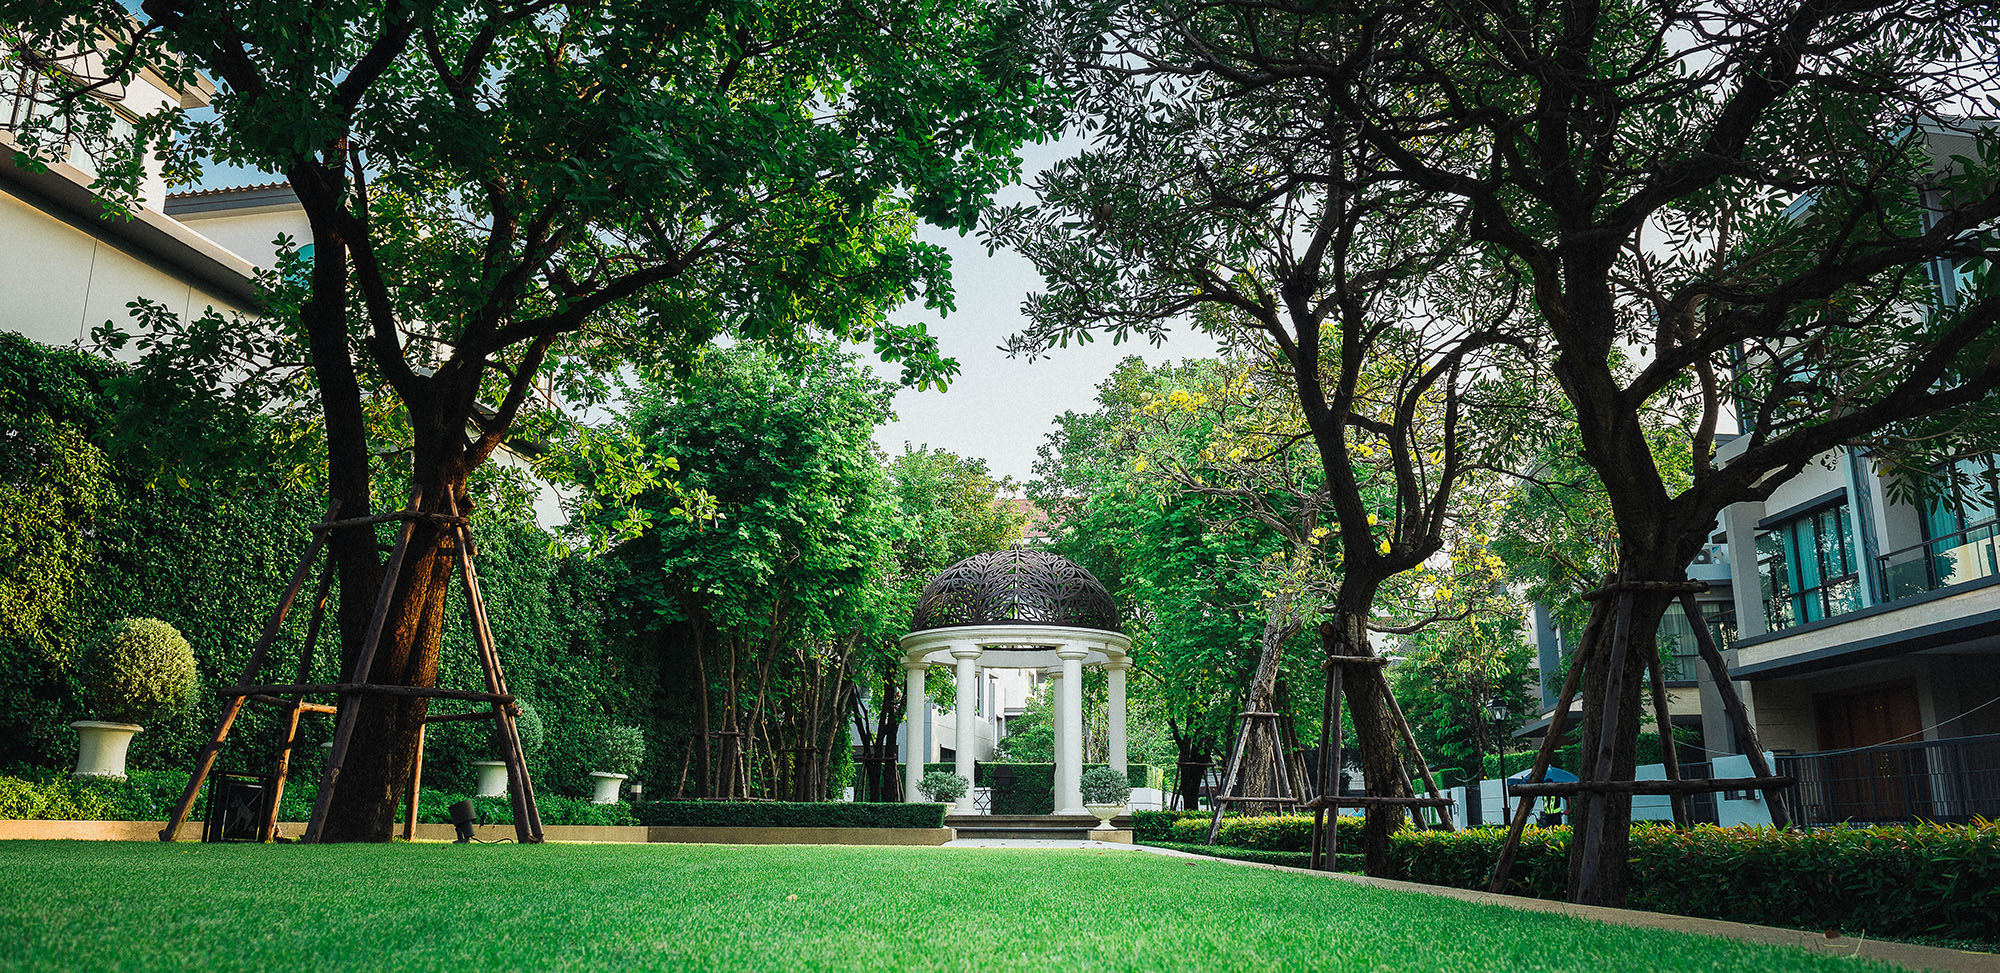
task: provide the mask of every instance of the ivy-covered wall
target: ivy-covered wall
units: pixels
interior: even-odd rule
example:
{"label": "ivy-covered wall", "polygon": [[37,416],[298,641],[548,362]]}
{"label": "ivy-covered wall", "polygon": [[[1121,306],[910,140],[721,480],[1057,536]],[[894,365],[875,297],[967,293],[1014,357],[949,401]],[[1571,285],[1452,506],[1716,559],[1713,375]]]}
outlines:
{"label": "ivy-covered wall", "polygon": [[[130,766],[143,771],[187,767],[219,713],[215,687],[234,682],[325,507],[315,483],[286,475],[276,446],[256,448],[260,419],[215,405],[203,420],[239,440],[249,430],[248,447],[161,458],[133,444],[132,430],[119,428],[123,370],[100,357],[41,346],[12,333],[0,333],[0,524],[0,771],[68,767],[75,754],[74,720],[90,718],[79,696],[75,649],[91,630],[124,617],[155,617],[178,627],[195,648],[202,688],[188,711],[148,726],[133,742]],[[640,725],[651,744],[677,733],[655,701],[663,692],[658,656],[623,630],[615,604],[616,560],[557,556],[539,527],[495,514],[477,522],[481,582],[511,688],[537,712],[545,733],[531,765],[543,792],[586,795],[596,733],[614,722]],[[426,747],[426,784],[449,790],[471,788],[471,761],[489,756],[487,725],[476,721],[433,725]],[[238,721],[219,769],[259,772],[267,767],[279,731],[270,709],[252,705]],[[483,689],[461,603],[453,601],[441,665],[441,685]],[[307,716],[293,779],[316,779],[331,720]],[[302,609],[272,647],[272,681],[290,680],[304,638]],[[338,682],[331,638],[323,635],[314,680]],[[661,778],[671,760],[654,745],[641,778]]]}

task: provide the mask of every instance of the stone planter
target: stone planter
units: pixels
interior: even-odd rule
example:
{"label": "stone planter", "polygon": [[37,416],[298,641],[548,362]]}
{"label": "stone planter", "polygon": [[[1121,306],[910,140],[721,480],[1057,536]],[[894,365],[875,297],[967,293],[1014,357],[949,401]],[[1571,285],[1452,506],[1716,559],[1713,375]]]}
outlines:
{"label": "stone planter", "polygon": [[1111,804],[1087,804],[1086,809],[1101,821],[1093,831],[1108,831],[1117,830],[1112,827],[1111,820],[1125,811],[1125,805],[1117,803]]}
{"label": "stone planter", "polygon": [[79,732],[78,758],[72,776],[122,779],[126,778],[126,759],[131,738],[142,729],[141,725],[84,720],[71,723]]}
{"label": "stone planter", "polygon": [[496,797],[508,795],[508,776],[505,762],[496,760],[474,761],[473,766],[477,768],[478,779],[474,796],[480,797]]}
{"label": "stone planter", "polygon": [[605,805],[618,803],[620,798],[620,787],[629,775],[600,772],[592,772],[590,776],[595,779],[595,789],[592,800],[593,804]]}

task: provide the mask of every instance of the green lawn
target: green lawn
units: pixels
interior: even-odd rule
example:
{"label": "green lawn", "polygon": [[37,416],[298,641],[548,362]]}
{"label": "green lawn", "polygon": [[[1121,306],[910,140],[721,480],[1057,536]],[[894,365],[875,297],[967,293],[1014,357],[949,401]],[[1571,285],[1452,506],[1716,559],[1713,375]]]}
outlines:
{"label": "green lawn", "polygon": [[1118,970],[1195,969],[1358,970],[1857,969],[1855,962],[1668,932],[1622,928],[1225,864],[1122,851],[617,845],[213,846],[75,842],[0,842],[0,968],[78,970],[216,968],[510,969],[514,968]]}

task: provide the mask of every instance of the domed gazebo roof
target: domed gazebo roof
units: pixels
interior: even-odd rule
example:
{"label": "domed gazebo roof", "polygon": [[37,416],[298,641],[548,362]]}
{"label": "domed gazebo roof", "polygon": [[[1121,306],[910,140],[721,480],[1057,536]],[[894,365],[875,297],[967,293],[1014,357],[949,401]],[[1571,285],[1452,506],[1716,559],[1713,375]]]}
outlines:
{"label": "domed gazebo roof", "polygon": [[1116,605],[1100,581],[1084,568],[1061,556],[1038,550],[1009,550],[976,555],[945,568],[921,593],[912,620],[911,631],[955,627],[993,625],[1027,625],[1120,631]]}

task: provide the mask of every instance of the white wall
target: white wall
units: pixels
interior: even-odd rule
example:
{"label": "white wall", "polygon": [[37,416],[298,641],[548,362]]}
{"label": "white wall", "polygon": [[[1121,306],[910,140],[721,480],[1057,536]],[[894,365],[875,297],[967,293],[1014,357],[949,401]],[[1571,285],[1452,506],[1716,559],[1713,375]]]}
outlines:
{"label": "white wall", "polygon": [[201,314],[210,305],[227,314],[239,310],[234,304],[42,210],[0,190],[0,326],[49,345],[68,345],[87,340],[91,330],[111,319],[124,326],[132,322],[126,305],[140,296],[160,302],[184,317]]}
{"label": "white wall", "polygon": [[292,237],[296,248],[312,242],[311,226],[302,209],[296,205],[280,207],[262,207],[246,210],[229,210],[210,213],[187,213],[177,217],[183,224],[260,268],[268,269],[275,266],[277,250],[273,242],[281,232]]}

